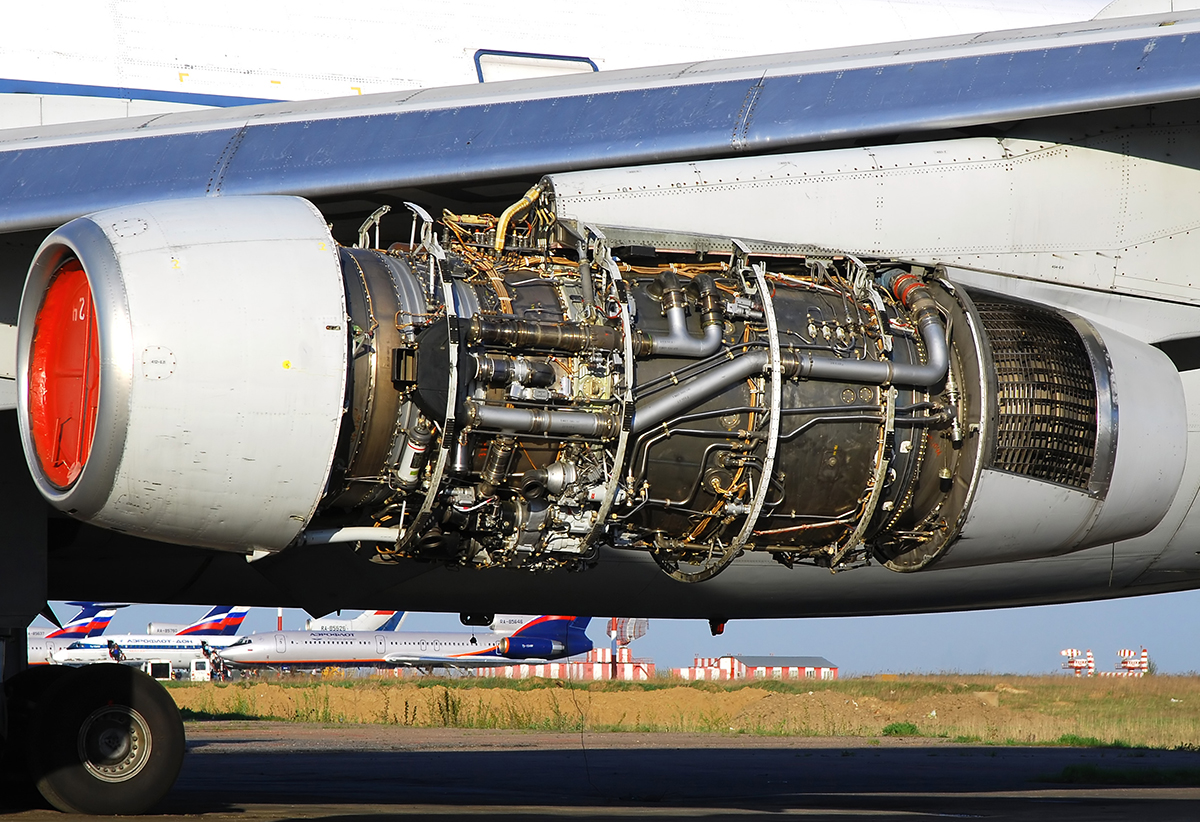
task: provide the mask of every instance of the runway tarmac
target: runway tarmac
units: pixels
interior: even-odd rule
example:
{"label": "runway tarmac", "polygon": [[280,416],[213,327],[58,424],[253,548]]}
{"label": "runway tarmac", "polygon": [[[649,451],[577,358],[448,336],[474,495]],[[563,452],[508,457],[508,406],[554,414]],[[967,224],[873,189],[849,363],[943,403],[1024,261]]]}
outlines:
{"label": "runway tarmac", "polygon": [[[152,817],[212,820],[367,820],[398,816],[415,819],[623,820],[647,817],[716,820],[797,816],[807,820],[961,818],[1036,820],[1194,820],[1200,817],[1200,788],[1065,785],[1036,781],[1077,763],[1118,770],[1200,768],[1200,752],[963,745],[923,738],[839,739],[702,734],[580,734],[365,726],[321,726],[266,722],[220,722],[188,725],[189,753],[175,788]],[[7,822],[67,819],[27,796],[16,796],[0,792],[0,812]]]}

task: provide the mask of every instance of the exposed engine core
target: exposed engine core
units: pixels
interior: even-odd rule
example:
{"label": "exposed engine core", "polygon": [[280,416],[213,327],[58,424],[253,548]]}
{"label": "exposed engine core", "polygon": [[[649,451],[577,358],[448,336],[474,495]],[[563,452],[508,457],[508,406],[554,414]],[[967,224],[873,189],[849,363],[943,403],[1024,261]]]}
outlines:
{"label": "exposed engine core", "polygon": [[[586,569],[604,546],[648,552],[666,573],[684,582],[708,580],[747,550],[839,570],[878,560],[899,571],[1051,555],[1146,533],[1165,515],[1183,470],[1185,414],[1178,376],[1165,356],[1143,344],[1057,311],[957,289],[941,268],[791,246],[583,225],[556,219],[541,185],[499,217],[444,214],[441,237],[422,211],[420,240],[386,250],[335,247],[307,204],[291,198],[233,198],[140,206],[77,220],[46,239],[22,304],[20,368],[26,455],[47,499],[82,519],[159,539],[237,550],[282,550],[295,542],[359,541],[376,561],[431,560],[470,567]],[[80,291],[78,269],[92,286],[100,345],[91,355],[83,332],[64,354],[46,331],[71,323],[64,299]],[[193,310],[167,321],[153,318],[172,259],[200,267],[170,293]],[[236,296],[244,281],[290,292],[247,317]],[[261,351],[234,340],[247,321],[270,329]],[[73,377],[76,359],[97,365],[99,393]],[[98,401],[93,443],[71,413]],[[138,221],[153,227],[138,246],[120,232]],[[189,260],[180,235],[207,251]],[[74,463],[59,457],[59,440],[77,451]],[[31,388],[58,384],[48,402]],[[261,244],[263,251],[249,268],[240,261]],[[269,477],[253,462],[271,457]]]}

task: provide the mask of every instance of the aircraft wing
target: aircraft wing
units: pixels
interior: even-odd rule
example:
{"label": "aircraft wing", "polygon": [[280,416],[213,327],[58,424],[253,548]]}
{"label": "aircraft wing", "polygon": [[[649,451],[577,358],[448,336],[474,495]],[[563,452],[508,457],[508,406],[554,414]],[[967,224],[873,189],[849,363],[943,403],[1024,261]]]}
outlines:
{"label": "aircraft wing", "polygon": [[[535,180],[549,172],[708,158],[834,145],[895,135],[978,129],[1026,119],[1191,99],[1200,93],[1200,13],[1180,13],[880,46],[338,99],[241,107],[234,109],[12,131],[0,135],[0,232],[53,227],[87,212],[150,200],[242,194],[297,194],[323,202],[367,196],[411,199],[413,190],[429,190],[450,201],[489,200],[488,192],[470,187],[484,181]],[[498,201],[510,197],[506,188],[489,196]]]}

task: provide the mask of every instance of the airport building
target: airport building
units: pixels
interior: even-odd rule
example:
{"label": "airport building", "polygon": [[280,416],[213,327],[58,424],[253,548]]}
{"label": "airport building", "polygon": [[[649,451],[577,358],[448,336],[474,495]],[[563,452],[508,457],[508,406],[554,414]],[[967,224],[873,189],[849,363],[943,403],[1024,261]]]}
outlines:
{"label": "airport building", "polygon": [[725,681],[753,679],[803,680],[807,679],[832,680],[838,679],[838,668],[825,658],[816,656],[756,656],[731,655],[718,657],[696,657],[692,667],[670,669],[672,675],[687,681]]}

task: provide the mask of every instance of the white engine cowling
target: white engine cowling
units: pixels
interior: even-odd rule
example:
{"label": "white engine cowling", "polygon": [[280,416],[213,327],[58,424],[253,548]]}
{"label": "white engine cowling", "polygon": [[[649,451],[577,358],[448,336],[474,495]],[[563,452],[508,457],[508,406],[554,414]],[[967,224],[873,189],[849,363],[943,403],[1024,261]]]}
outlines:
{"label": "white engine cowling", "polygon": [[[1158,349],[1115,331],[1073,318],[1089,352],[1096,381],[1097,454],[1089,487],[1081,488],[1048,482],[995,466],[984,468],[958,541],[937,564],[938,569],[991,564],[1050,556],[1146,534],[1160,523],[1170,507],[1180,483],[1187,454],[1187,407],[1182,385],[1172,361]],[[1052,418],[1052,408],[1034,398],[1026,387],[1009,386],[1009,395],[1000,405]],[[1033,437],[1027,439],[1023,446],[1038,445],[1043,452],[1062,445]],[[1061,385],[1058,392],[1069,397],[1070,386]],[[1016,439],[1001,434],[1001,443]]]}
{"label": "white engine cowling", "polygon": [[37,253],[21,301],[18,346],[19,411],[25,455],[37,486],[54,507],[93,524],[159,540],[217,548],[279,550],[291,542],[311,518],[325,488],[341,423],[347,375],[346,303],[338,251],[321,214],[306,200],[288,197],[243,197],[146,203],[78,218],[50,234]]}

